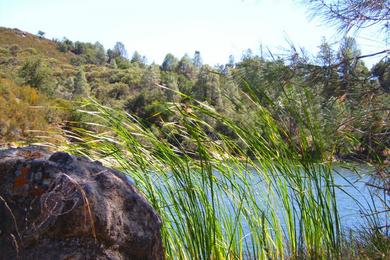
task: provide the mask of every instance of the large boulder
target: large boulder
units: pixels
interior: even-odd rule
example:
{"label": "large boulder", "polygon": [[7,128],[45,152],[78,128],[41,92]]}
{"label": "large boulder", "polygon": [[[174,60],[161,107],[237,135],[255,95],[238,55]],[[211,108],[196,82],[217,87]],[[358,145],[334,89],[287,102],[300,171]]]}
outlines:
{"label": "large boulder", "polygon": [[61,152],[50,154],[38,148],[30,147],[26,148],[12,149],[0,151],[0,259],[156,259],[163,259],[163,251],[160,231],[161,222],[159,217],[144,198],[122,173],[102,166],[100,162],[92,162],[84,158],[77,157]]}

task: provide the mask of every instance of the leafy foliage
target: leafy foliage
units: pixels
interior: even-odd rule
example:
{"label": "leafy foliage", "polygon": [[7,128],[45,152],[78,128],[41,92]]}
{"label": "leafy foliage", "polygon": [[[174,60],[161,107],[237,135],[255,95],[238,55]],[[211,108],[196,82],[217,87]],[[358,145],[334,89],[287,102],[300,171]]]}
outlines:
{"label": "leafy foliage", "polygon": [[[342,241],[330,167],[333,158],[373,161],[385,164],[389,162],[390,131],[389,60],[385,59],[369,70],[361,59],[361,55],[353,38],[346,37],[335,47],[323,40],[317,56],[311,58],[292,47],[288,58],[258,56],[248,48],[239,62],[230,57],[228,64],[213,67],[202,63],[199,51],[192,58],[187,54],[180,58],[167,54],[161,66],[147,63],[146,58],[137,52],[129,59],[124,43],[117,42],[113,48],[105,51],[102,45],[64,39],[54,42],[26,34],[28,44],[15,40],[24,32],[16,31],[16,37],[8,30],[0,30],[5,37],[0,37],[0,120],[0,141],[33,141],[41,131],[50,131],[54,127],[59,127],[73,150],[92,157],[111,156],[109,163],[115,160],[121,169],[133,173],[138,186],[164,219],[163,234],[168,256],[189,259],[194,257],[205,258],[313,258],[340,257]],[[79,100],[86,95],[98,100],[72,106],[67,100]],[[280,220],[275,203],[282,208],[284,227]],[[68,112],[62,113],[50,106],[68,107]],[[244,227],[251,230],[249,235],[243,233]],[[257,174],[249,174],[253,168]],[[265,198],[261,204],[257,198]]]}
{"label": "leafy foliage", "polygon": [[47,65],[43,63],[42,59],[38,58],[32,58],[28,59],[18,71],[18,76],[22,79],[22,84],[29,85],[36,88],[44,93],[49,94],[49,95],[53,93],[53,87],[50,83],[51,71]]}
{"label": "leafy foliage", "polygon": [[[229,63],[216,67],[202,64],[200,53],[196,51],[193,58],[186,54],[179,59],[168,53],[161,66],[146,63],[145,58],[135,51],[130,61],[127,57],[127,51],[123,43],[117,42],[114,47],[106,52],[101,44],[73,42],[65,38],[57,43],[60,50],[74,55],[70,64],[65,64],[14,45],[5,47],[1,54],[3,73],[12,79],[17,77],[20,83],[29,85],[50,96],[67,99],[73,99],[89,95],[96,98],[104,104],[123,109],[140,117],[150,127],[160,127],[164,123],[178,119],[171,114],[164,114],[165,109],[173,103],[193,103],[182,96],[179,92],[193,97],[238,122],[246,122],[255,121],[256,115],[251,112],[252,106],[248,98],[256,99],[275,116],[293,138],[289,140],[292,146],[299,134],[296,128],[301,116],[308,112],[301,107],[307,102],[311,102],[312,108],[311,115],[320,122],[321,133],[326,142],[326,158],[348,158],[386,161],[388,152],[389,126],[388,122],[389,108],[385,105],[389,102],[388,79],[388,60],[381,61],[370,71],[361,60],[354,59],[361,55],[353,38],[344,38],[337,47],[329,45],[324,39],[316,57],[309,58],[292,47],[290,59],[268,59],[254,54],[251,50],[247,50],[240,61],[235,62],[232,58]],[[208,124],[224,134],[232,135],[220,122],[210,118],[204,118]],[[312,154],[317,149],[314,144],[310,143]],[[216,134],[209,130],[210,135]],[[297,102],[291,103],[291,98]]]}
{"label": "leafy foliage", "polygon": [[316,16],[322,14],[326,20],[339,25],[340,30],[349,31],[352,29],[358,29],[372,26],[378,24],[382,25],[382,29],[388,31],[389,29],[390,16],[389,9],[389,4],[387,0],[369,0],[357,1],[343,0],[339,1],[323,0],[309,0],[302,2],[307,2],[312,5],[313,14]]}

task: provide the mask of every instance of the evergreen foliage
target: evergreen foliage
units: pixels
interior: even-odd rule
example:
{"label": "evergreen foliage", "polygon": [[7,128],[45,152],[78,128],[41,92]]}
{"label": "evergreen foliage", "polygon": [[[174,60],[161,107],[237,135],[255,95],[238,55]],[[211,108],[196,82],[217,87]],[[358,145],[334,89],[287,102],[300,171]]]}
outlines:
{"label": "evergreen foliage", "polygon": [[[389,70],[388,59],[381,61],[370,70],[365,65],[362,60],[355,58],[361,55],[354,39],[345,37],[338,46],[332,46],[324,39],[316,56],[312,58],[297,52],[293,46],[290,59],[267,59],[254,53],[250,50],[245,51],[241,60],[234,62],[232,56],[227,64],[216,67],[202,64],[199,51],[192,57],[186,54],[180,60],[171,54],[167,54],[161,65],[147,64],[144,58],[138,52],[134,52],[132,59],[127,59],[127,52],[123,44],[118,42],[113,49],[106,52],[100,43],[91,44],[71,41],[66,39],[58,43],[59,49],[75,54],[68,68],[39,55],[22,57],[21,53],[26,52],[16,45],[7,47],[2,53],[2,59],[9,60],[3,71],[10,71],[14,66],[11,62],[11,57],[21,60],[17,72],[19,82],[36,88],[42,92],[57,98],[72,99],[89,95],[110,106],[121,108],[142,118],[149,127],[162,125],[162,121],[177,120],[170,114],[156,117],[158,107],[163,109],[166,104],[188,102],[180,93],[192,96],[207,105],[230,116],[234,121],[253,121],[255,116],[251,114],[251,104],[248,99],[248,95],[255,98],[275,115],[286,128],[288,132],[298,134],[296,128],[300,107],[306,102],[312,102],[314,115],[322,122],[321,132],[327,140],[327,158],[349,158],[386,161],[389,152],[387,139],[389,139]],[[211,126],[225,134],[230,134],[220,123],[208,118],[204,118]],[[293,96],[297,101],[292,107],[285,94]],[[274,111],[274,104],[285,104],[283,112],[280,107]],[[298,101],[308,95],[311,99]],[[316,148],[312,146],[313,154]]]}

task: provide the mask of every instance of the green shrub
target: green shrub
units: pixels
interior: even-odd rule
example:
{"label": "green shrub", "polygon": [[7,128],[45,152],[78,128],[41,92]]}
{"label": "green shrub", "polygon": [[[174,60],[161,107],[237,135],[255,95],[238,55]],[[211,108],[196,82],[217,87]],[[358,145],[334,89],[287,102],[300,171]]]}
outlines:
{"label": "green shrub", "polygon": [[21,80],[21,83],[29,86],[34,87],[40,91],[50,96],[54,91],[55,86],[53,80],[51,77],[52,71],[43,61],[40,57],[35,57],[27,59],[27,60],[18,71],[18,75]]}
{"label": "green shrub", "polygon": [[7,48],[0,47],[0,55],[9,55],[10,54],[10,50],[6,49]]}

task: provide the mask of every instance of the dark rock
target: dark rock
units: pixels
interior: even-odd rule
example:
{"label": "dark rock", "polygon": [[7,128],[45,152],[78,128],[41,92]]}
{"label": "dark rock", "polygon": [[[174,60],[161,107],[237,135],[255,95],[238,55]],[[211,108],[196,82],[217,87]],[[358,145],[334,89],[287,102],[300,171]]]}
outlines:
{"label": "dark rock", "polygon": [[50,154],[36,147],[4,150],[0,151],[0,259],[163,259],[162,243],[160,233],[161,223],[159,217],[144,198],[122,173],[102,166],[100,163],[93,162],[61,152]]}
{"label": "dark rock", "polygon": [[63,152],[54,152],[49,158],[49,160],[55,162],[59,164],[68,164],[72,163],[73,159],[72,156],[67,153]]}

